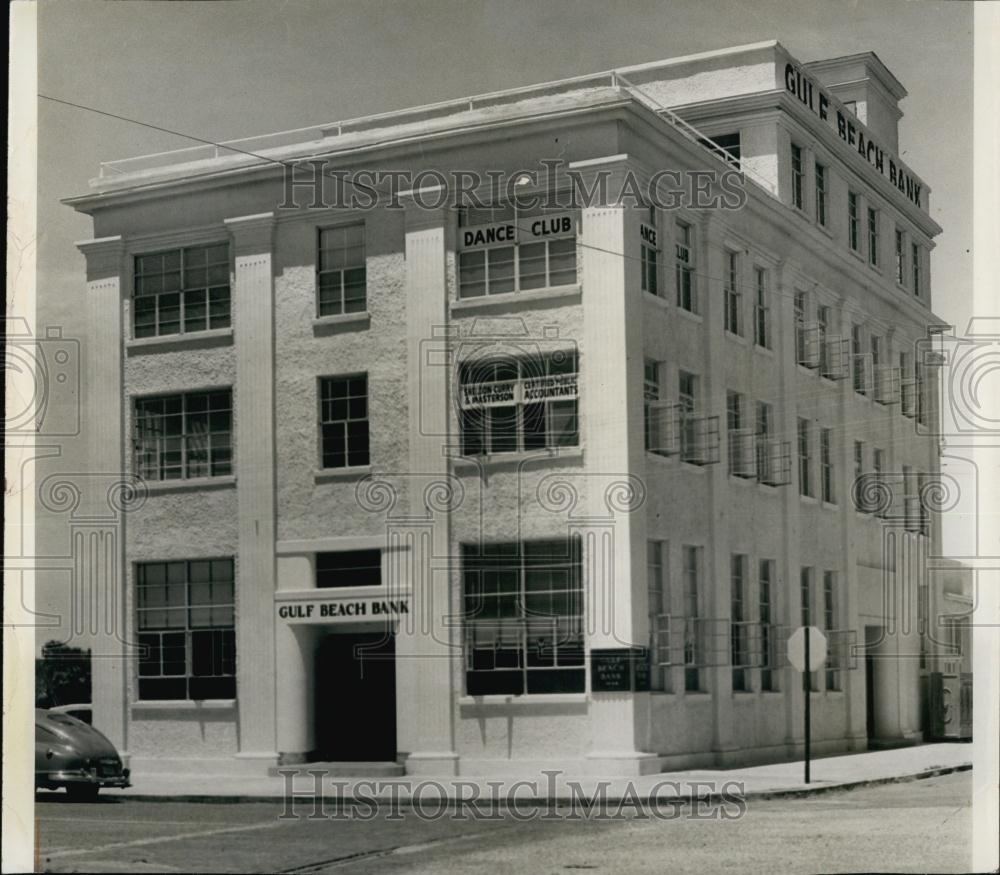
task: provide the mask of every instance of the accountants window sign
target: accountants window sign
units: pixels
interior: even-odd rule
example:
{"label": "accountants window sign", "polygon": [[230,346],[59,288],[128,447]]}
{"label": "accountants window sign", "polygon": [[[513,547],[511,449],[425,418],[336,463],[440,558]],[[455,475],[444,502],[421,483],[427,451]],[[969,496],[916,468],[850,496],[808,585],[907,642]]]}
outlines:
{"label": "accountants window sign", "polygon": [[844,143],[862,157],[913,203],[922,209],[926,209],[922,200],[922,184],[898,159],[886,154],[882,147],[866,133],[866,129],[843,105],[806,76],[793,63],[786,63],[784,73],[786,90],[797,97],[802,104],[833,128]]}
{"label": "accountants window sign", "polygon": [[539,216],[525,216],[514,220],[467,227],[459,229],[459,247],[464,250],[472,250],[504,245],[511,246],[518,243],[541,242],[554,239],[576,236],[577,216],[572,212]]}
{"label": "accountants window sign", "polygon": [[461,388],[461,405],[463,409],[473,409],[489,407],[508,406],[524,403],[531,404],[554,400],[572,400],[578,398],[578,374],[570,373],[511,380],[463,384]]}

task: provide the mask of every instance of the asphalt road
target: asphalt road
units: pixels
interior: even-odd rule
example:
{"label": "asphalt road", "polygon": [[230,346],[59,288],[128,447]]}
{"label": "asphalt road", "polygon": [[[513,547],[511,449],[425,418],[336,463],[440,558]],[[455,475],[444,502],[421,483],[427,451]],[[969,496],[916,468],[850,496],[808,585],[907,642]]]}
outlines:
{"label": "asphalt road", "polygon": [[367,820],[309,819],[310,804],[298,803],[298,819],[280,819],[281,803],[251,802],[237,804],[191,803],[107,799],[91,804],[70,804],[61,792],[37,794],[38,870],[69,872],[266,872],[427,873],[562,873],[575,870],[616,873],[705,873],[733,871],[743,875],[775,872],[959,872],[971,870],[970,772],[962,772],[929,779],[786,800],[749,800],[744,815],[736,819],[693,819],[688,807],[670,819],[631,816],[615,821],[582,818],[520,821],[509,815],[496,820],[422,820],[404,808],[397,819],[387,819],[388,809]]}

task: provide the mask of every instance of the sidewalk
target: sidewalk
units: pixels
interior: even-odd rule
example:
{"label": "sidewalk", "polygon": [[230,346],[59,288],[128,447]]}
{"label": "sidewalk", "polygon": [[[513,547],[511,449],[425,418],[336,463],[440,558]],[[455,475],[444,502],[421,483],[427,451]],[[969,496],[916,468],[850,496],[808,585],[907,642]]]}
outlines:
{"label": "sidewalk", "polygon": [[[503,780],[498,795],[523,802],[591,797],[603,780],[608,801],[630,798],[666,800],[715,797],[721,792],[751,798],[805,795],[872,784],[898,782],[971,768],[972,747],[967,743],[925,745],[881,751],[824,757],[811,762],[811,784],[804,785],[803,763],[799,761],[733,769],[677,771],[633,778],[613,778],[536,775],[532,785],[513,787],[515,780]],[[385,799],[405,804],[415,795],[432,807],[444,796],[450,799],[490,798],[492,785],[502,780],[463,776],[430,776],[321,778],[320,783],[306,771],[314,766],[289,767],[300,771],[291,779],[297,799],[320,795],[329,798]],[[184,775],[135,775],[133,786],[123,790],[105,789],[101,794],[119,798],[224,802],[284,799],[288,780],[285,776]]]}

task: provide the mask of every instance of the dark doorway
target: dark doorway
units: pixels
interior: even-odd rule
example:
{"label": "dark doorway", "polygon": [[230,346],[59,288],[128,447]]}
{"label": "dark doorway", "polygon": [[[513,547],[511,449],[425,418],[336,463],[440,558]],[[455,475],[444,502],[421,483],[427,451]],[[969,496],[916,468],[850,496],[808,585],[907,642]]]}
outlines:
{"label": "dark doorway", "polygon": [[872,742],[876,739],[875,692],[875,651],[881,639],[881,627],[875,626],[865,626],[865,655],[864,659],[865,679],[866,725],[867,741]]}
{"label": "dark doorway", "polygon": [[316,654],[316,747],[321,760],[343,762],[390,762],[396,760],[396,722],[394,636],[379,633],[331,634],[321,642]]}

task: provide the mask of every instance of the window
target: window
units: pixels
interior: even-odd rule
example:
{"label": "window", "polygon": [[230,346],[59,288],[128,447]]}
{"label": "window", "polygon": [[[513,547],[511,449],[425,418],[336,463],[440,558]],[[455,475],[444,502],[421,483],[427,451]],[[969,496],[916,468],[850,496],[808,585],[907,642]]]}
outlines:
{"label": "window", "polygon": [[745,615],[745,593],[747,556],[742,554],[731,554],[731,610],[730,633],[732,676],[732,687],[734,691],[750,691],[747,674],[747,669],[750,664],[749,632]]}
{"label": "window", "polygon": [[232,559],[207,559],[202,560],[143,563],[136,564],[137,637],[140,648],[138,668],[138,696],[140,700],[235,699],[234,563]]}
{"label": "window", "polygon": [[928,409],[928,401],[925,392],[926,373],[923,365],[918,359],[914,365],[915,400],[916,406],[917,421],[922,425],[926,425]]}
{"label": "window", "polygon": [[806,297],[804,292],[796,292],[794,296],[793,303],[795,330],[795,343],[796,359],[797,363],[801,364],[807,361],[805,318]]}
{"label": "window", "polygon": [[650,207],[649,226],[641,228],[641,289],[654,295],[660,295],[658,279],[659,250],[657,244],[657,239],[655,221],[655,208]]}
{"label": "window", "polygon": [[854,251],[858,251],[860,246],[859,223],[859,208],[858,195],[854,192],[848,192],[848,236],[850,248]]}
{"label": "window", "polygon": [[[873,448],[873,472],[875,476],[875,482],[881,485],[883,482],[883,476],[885,469],[885,450],[878,448]],[[886,510],[884,503],[879,503],[878,508],[873,508],[879,517],[884,517]]]}
{"label": "window", "polygon": [[675,225],[675,274],[677,293],[677,304],[680,308],[693,313],[698,313],[696,289],[694,282],[695,260],[692,236],[692,229],[689,224],[679,221]]}
{"label": "window", "polygon": [[853,387],[855,392],[862,395],[866,395],[868,378],[866,372],[867,361],[863,352],[863,327],[858,324],[853,324],[851,335],[853,374]]}
{"label": "window", "polygon": [[459,298],[466,298],[569,285],[577,283],[576,218],[564,211],[557,212],[542,206],[522,207],[514,203],[481,208],[465,208],[460,211]]}
{"label": "window", "polygon": [[868,220],[868,239],[869,247],[868,258],[870,265],[877,267],[879,264],[879,247],[878,212],[874,209],[868,208],[867,212]]}
{"label": "window", "polygon": [[226,390],[191,393],[136,399],[134,433],[135,470],[142,479],[159,481],[207,477],[227,476],[233,474],[232,425],[232,391]]}
{"label": "window", "polygon": [[474,359],[463,362],[460,369],[462,451],[466,456],[518,452],[579,445],[578,410],[577,360],[574,352],[558,352],[538,358]]}
{"label": "window", "polygon": [[318,316],[360,313],[366,311],[366,264],[365,231],[363,223],[319,230],[318,284]]}
{"label": "window", "polygon": [[[836,573],[832,571],[824,571],[823,582],[824,614],[824,628],[827,634],[838,630],[836,603]],[[830,666],[831,662],[828,656],[828,666],[826,670],[826,689],[831,690],[840,690],[840,672]],[[827,635],[832,639],[834,636]]]}
{"label": "window", "polygon": [[865,451],[864,442],[855,440],[854,443],[854,476],[853,493],[855,508],[860,511],[867,510],[866,503],[864,497],[865,491],[864,487],[865,461]]}
{"label": "window", "polygon": [[898,284],[905,285],[904,237],[903,232],[896,228],[894,236],[895,277]]}
{"label": "window", "polygon": [[774,561],[769,559],[762,559],[759,563],[759,578],[758,585],[761,659],[760,682],[761,689],[765,691],[774,691],[776,687],[773,666],[774,631],[772,627],[773,619],[773,598],[772,585],[774,581]]}
{"label": "window", "polygon": [[757,346],[770,349],[771,344],[769,322],[769,305],[767,283],[767,270],[757,267],[755,271],[755,296],[754,319],[754,341]]}
{"label": "window", "polygon": [[821,494],[822,500],[828,503],[835,503],[836,499],[835,492],[835,471],[832,450],[832,430],[828,428],[820,428],[820,435]]}
{"label": "window", "polygon": [[684,653],[685,673],[685,691],[701,691],[700,665],[702,661],[699,624],[700,612],[700,585],[701,547],[687,545],[683,546],[683,581],[685,628]]}
{"label": "window", "polygon": [[828,340],[830,319],[830,307],[821,305],[817,307],[817,331],[819,351],[819,370],[821,376],[830,379],[832,373]]}
{"label": "window", "polygon": [[644,418],[645,450],[650,451],[656,451],[660,444],[659,436],[656,432],[656,425],[651,408],[651,402],[656,402],[660,400],[659,363],[647,359],[644,364]]}
{"label": "window", "polygon": [[913,291],[916,296],[921,296],[922,290],[921,250],[918,244],[911,244],[911,263],[913,287]]}
{"label": "window", "polygon": [[741,321],[740,317],[742,304],[742,296],[739,275],[739,257],[737,253],[727,252],[727,266],[724,287],[724,326],[726,331],[736,335],[741,335]]}
{"label": "window", "polygon": [[228,243],[192,247],[136,256],[134,262],[133,335],[137,338],[185,333],[229,327],[231,323],[230,300],[230,264]]}
{"label": "window", "polygon": [[320,378],[320,389],[321,466],[325,469],[364,466],[370,464],[369,445],[368,391],[367,374],[349,376]]}
{"label": "window", "polygon": [[804,171],[803,164],[802,148],[792,142],[791,147],[792,194],[792,205],[799,209],[803,209]]}
{"label": "window", "polygon": [[815,174],[816,220],[819,225],[824,226],[827,224],[827,175],[825,166],[817,162],[815,165]]}
{"label": "window", "polygon": [[737,168],[740,166],[741,150],[741,136],[739,132],[722,134],[698,140],[702,145]]}
{"label": "window", "polygon": [[811,467],[811,446],[808,419],[798,418],[798,447],[799,469],[799,490],[801,496],[812,496]]}
{"label": "window", "polygon": [[315,559],[315,583],[317,588],[331,588],[381,585],[381,550],[369,550],[345,551],[317,553]]}
{"label": "window", "polygon": [[751,434],[743,432],[744,426],[743,418],[744,398],[741,392],[727,391],[727,426],[729,450],[728,455],[728,473],[737,476],[753,476],[755,472],[752,457],[752,445]]}
{"label": "window", "polygon": [[670,687],[670,671],[671,665],[669,615],[669,595],[665,585],[665,545],[663,541],[651,540],[647,542],[647,563],[648,607],[651,641],[650,645],[651,667],[651,679],[653,689],[668,691]]}
{"label": "window", "polygon": [[466,691],[468,695],[509,694],[514,695],[585,691],[583,638],[583,594],[579,538],[462,546],[462,569],[464,600],[463,620],[466,668]]}
{"label": "window", "polygon": [[772,462],[770,441],[772,430],[773,411],[770,403],[758,400],[756,410],[756,477],[761,482],[768,483],[775,480]]}
{"label": "window", "polygon": [[679,374],[678,389],[678,405],[680,410],[681,422],[682,460],[689,459],[697,441],[696,425],[695,421],[697,405],[697,379],[694,374],[681,370]]}

